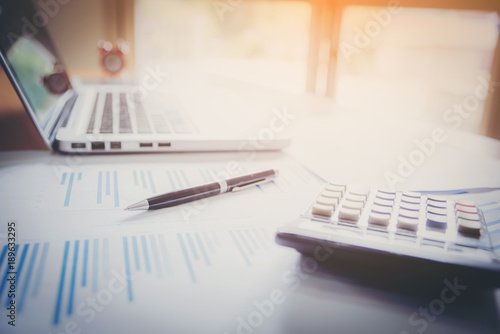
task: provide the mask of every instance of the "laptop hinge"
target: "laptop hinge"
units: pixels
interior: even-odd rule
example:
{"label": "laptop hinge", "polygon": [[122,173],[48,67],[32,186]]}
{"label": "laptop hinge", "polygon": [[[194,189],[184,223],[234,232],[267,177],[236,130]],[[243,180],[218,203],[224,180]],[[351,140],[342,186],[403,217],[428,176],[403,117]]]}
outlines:
{"label": "laptop hinge", "polygon": [[53,146],[54,145],[57,132],[61,127],[65,127],[67,124],[73,110],[73,107],[76,101],[78,95],[77,94],[73,94],[66,102],[63,107],[61,112],[57,120],[53,124],[52,128],[49,131],[49,139]]}

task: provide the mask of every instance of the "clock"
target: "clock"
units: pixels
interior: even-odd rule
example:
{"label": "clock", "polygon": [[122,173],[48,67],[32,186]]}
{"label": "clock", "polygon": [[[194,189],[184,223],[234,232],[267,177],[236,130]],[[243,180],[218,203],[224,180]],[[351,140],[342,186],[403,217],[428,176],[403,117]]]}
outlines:
{"label": "clock", "polygon": [[114,47],[111,42],[102,40],[98,41],[98,48],[100,52],[101,60],[101,65],[106,72],[112,76],[117,75],[124,69],[126,64],[125,59],[129,51],[129,43],[125,41],[120,39]]}

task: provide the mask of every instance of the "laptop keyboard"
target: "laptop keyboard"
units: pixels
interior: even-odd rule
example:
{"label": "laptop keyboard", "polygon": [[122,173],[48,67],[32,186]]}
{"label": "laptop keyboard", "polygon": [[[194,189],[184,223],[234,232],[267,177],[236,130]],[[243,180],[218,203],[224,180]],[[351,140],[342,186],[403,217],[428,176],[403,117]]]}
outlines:
{"label": "laptop keyboard", "polygon": [[[117,132],[121,134],[132,133],[148,134],[149,133],[170,134],[174,133],[185,134],[193,132],[183,115],[179,112],[178,108],[170,107],[164,110],[160,113],[156,112],[148,115],[145,110],[141,101],[132,97],[134,96],[123,93],[116,95],[109,93],[97,93],[96,98],[90,119],[87,128],[87,133],[92,133],[111,134]],[[104,94],[104,103],[102,110],[100,126],[96,124],[99,117],[99,101],[102,97]],[[113,112],[114,103],[119,103],[119,112],[115,115]],[[129,109],[129,103],[133,105],[135,113],[131,113]],[[116,131],[113,123],[118,122]],[[135,120],[135,132],[133,125],[133,117]],[[118,101],[114,100],[118,97]]]}

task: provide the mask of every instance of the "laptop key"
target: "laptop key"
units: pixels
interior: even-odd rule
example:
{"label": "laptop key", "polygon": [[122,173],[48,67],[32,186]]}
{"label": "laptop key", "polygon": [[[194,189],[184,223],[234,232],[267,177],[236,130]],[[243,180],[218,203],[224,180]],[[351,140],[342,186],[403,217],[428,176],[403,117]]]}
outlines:
{"label": "laptop key", "polygon": [[155,130],[158,133],[171,133],[170,127],[169,126],[166,122],[164,118],[161,114],[154,114],[151,116],[154,124]]}
{"label": "laptop key", "polygon": [[113,133],[113,125],[112,98],[112,94],[110,93],[106,93],[105,101],[104,106],[101,124],[100,131],[100,133]]}
{"label": "laptop key", "polygon": [[141,101],[137,99],[134,100],[135,105],[137,128],[138,133],[152,133],[152,130],[149,123],[148,119]]}
{"label": "laptop key", "polygon": [[119,133],[132,133],[132,129],[128,106],[126,95],[122,92],[119,97],[120,97],[120,104],[119,108],[120,108],[119,114],[120,119],[119,126]]}
{"label": "laptop key", "polygon": [[97,108],[99,97],[100,94],[98,93],[97,92],[93,109],[89,122],[87,129],[87,134],[89,134],[93,133]]}

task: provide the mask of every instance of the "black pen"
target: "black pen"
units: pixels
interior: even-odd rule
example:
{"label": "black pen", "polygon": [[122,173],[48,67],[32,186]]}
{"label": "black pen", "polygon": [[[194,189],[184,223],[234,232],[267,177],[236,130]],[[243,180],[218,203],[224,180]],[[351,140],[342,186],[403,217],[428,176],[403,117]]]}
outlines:
{"label": "black pen", "polygon": [[275,169],[264,171],[241,176],[232,178],[219,180],[214,182],[181,190],[179,190],[149,198],[129,206],[124,210],[152,210],[175,206],[213,196],[228,192],[234,192],[246,189],[256,185],[268,182],[277,177],[279,172]]}

